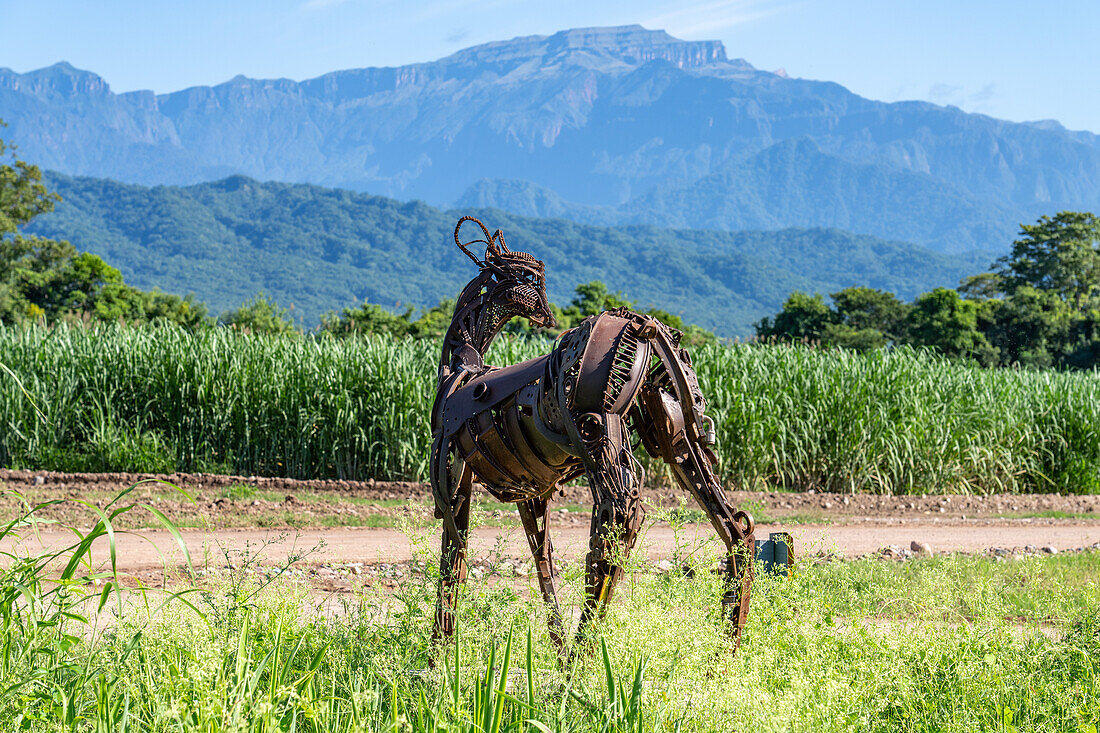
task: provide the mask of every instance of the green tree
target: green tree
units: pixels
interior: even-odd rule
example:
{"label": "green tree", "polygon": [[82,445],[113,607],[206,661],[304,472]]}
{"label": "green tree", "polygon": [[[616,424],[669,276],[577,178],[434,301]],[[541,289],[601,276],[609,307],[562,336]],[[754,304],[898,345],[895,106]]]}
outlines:
{"label": "green tree", "polygon": [[919,296],[907,318],[908,342],[914,345],[931,347],[948,356],[970,358],[988,366],[996,362],[997,352],[978,328],[978,303],[962,299],[956,290],[941,287]]}
{"label": "green tree", "polygon": [[121,273],[97,256],[86,253],[78,253],[70,246],[71,255],[66,257],[64,263],[50,271],[47,287],[39,288],[36,294],[46,306],[48,312],[63,312],[67,311],[91,313],[102,319],[124,318],[131,315],[140,302],[140,296],[136,290],[125,285]]}
{"label": "green tree", "polygon": [[858,351],[867,351],[885,347],[892,341],[882,331],[872,328],[858,329],[843,323],[829,323],[822,329],[820,339],[823,344]]}
{"label": "green tree", "polygon": [[0,159],[7,155],[9,160],[0,165],[0,323],[14,323],[42,318],[48,321],[77,316],[101,320],[121,320],[132,322],[168,320],[193,328],[208,322],[205,307],[190,296],[183,298],[158,292],[145,293],[124,283],[121,273],[97,256],[79,252],[70,242],[25,235],[20,230],[36,217],[51,211],[60,198],[45,187],[38,167],[15,158],[13,148],[0,139]]}
{"label": "green tree", "polygon": [[905,319],[911,307],[898,299],[893,293],[866,287],[851,287],[831,294],[832,304],[832,322],[826,324],[821,331],[821,341],[829,345],[863,351],[879,348],[901,340],[904,330]]}
{"label": "green tree", "polygon": [[1096,326],[1100,309],[1100,220],[1092,213],[1063,211],[1053,217],[1043,216],[1034,225],[1022,225],[1019,239],[1014,242],[1012,253],[996,262],[992,271],[964,279],[959,290],[969,300],[979,304],[979,327],[999,354],[999,363],[1039,367],[1056,366],[1090,367],[1098,363],[1100,352],[1100,330]]}
{"label": "green tree", "polygon": [[766,317],[756,324],[757,335],[762,338],[820,340],[827,326],[835,322],[835,315],[825,302],[821,294],[810,295],[800,291],[794,291],[783,304],[782,309],[773,319]]}
{"label": "green tree", "polygon": [[[59,197],[48,191],[41,181],[41,172],[38,167],[15,158],[12,146],[0,138],[0,160],[5,160],[0,166],[0,322],[11,322],[45,315],[43,308],[28,301],[24,292],[28,279],[39,279],[54,265],[69,255],[67,243],[20,235],[20,229],[40,214],[52,211]],[[6,126],[0,119],[0,128]]]}
{"label": "green tree", "polygon": [[414,308],[410,306],[402,313],[395,313],[376,303],[370,303],[365,298],[361,306],[346,308],[338,314],[332,312],[322,315],[320,331],[334,334],[352,334],[387,333],[397,336],[406,336],[409,332]]}
{"label": "green tree", "polygon": [[1053,217],[1042,216],[1035,225],[1021,225],[1021,238],[1014,241],[1012,254],[999,260],[995,272],[1004,279],[1004,292],[1010,295],[1022,286],[1053,293],[1078,308],[1083,307],[1086,299],[1095,294],[1100,287],[1100,219],[1092,213],[1063,211]]}
{"label": "green tree", "polygon": [[896,339],[901,333],[907,314],[911,307],[897,298],[893,293],[866,287],[851,287],[831,294],[835,317],[839,322],[857,330],[874,330],[882,333],[890,340]]}
{"label": "green tree", "polygon": [[969,300],[984,301],[1002,298],[1005,292],[1005,280],[1003,276],[994,272],[986,272],[964,278],[957,289],[961,296]]}
{"label": "green tree", "polygon": [[[7,238],[17,234],[19,228],[25,225],[38,215],[52,211],[56,202],[60,201],[60,196],[49,191],[41,181],[41,172],[38,167],[14,158],[14,147],[0,138],[0,158],[10,155],[11,161],[0,165],[0,237]],[[0,119],[0,129],[7,126]]]}
{"label": "green tree", "polygon": [[562,317],[559,321],[559,325],[566,327],[572,327],[587,317],[620,307],[633,308],[635,304],[629,300],[620,292],[610,292],[606,284],[600,281],[591,281],[576,286],[575,291],[576,295],[568,306],[561,310]]}
{"label": "green tree", "polygon": [[269,298],[262,291],[238,308],[224,313],[219,320],[226,325],[236,329],[256,334],[279,334],[292,332],[296,330],[296,326],[288,314],[288,309],[279,306],[274,300]]}
{"label": "green tree", "polygon": [[456,301],[452,299],[443,299],[437,305],[421,310],[414,320],[414,308],[410,306],[400,313],[394,313],[379,305],[365,301],[361,306],[345,309],[338,315],[331,312],[322,316],[320,331],[338,335],[378,333],[386,333],[398,336],[411,336],[417,338],[439,338],[443,336],[450,324]]}
{"label": "green tree", "polygon": [[445,298],[436,305],[421,312],[418,318],[409,325],[409,333],[413,336],[419,338],[441,338],[446,332],[450,325],[456,303],[455,299]]}
{"label": "green tree", "polygon": [[166,293],[156,290],[141,292],[141,310],[145,321],[152,322],[171,322],[192,330],[213,325],[215,321],[208,314],[207,306],[192,294],[182,296]]}
{"label": "green tree", "polygon": [[992,345],[998,349],[1001,363],[1040,367],[1051,367],[1061,362],[1074,327],[1075,315],[1066,302],[1053,292],[1023,286],[1016,288],[1013,294],[1001,300],[986,301],[991,310],[991,316],[981,319],[986,322],[984,329]]}
{"label": "green tree", "polygon": [[973,359],[983,364],[1090,368],[1100,364],[1100,218],[1091,213],[1063,211],[1053,217],[1043,216],[1034,225],[1023,225],[1010,255],[998,260],[991,271],[964,278],[957,291],[941,287],[918,297],[910,306],[889,293],[864,287],[849,288],[833,293],[831,309],[821,297],[794,291],[774,318],[766,318],[757,324],[758,336],[818,340],[825,344],[860,350],[878,348],[893,342],[933,348],[949,356]]}

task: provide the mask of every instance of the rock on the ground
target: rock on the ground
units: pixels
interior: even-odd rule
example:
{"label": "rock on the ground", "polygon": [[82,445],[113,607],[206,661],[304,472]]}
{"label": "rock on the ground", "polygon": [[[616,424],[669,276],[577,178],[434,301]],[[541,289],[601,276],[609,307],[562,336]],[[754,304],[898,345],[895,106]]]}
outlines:
{"label": "rock on the ground", "polygon": [[932,548],[928,543],[916,540],[913,540],[910,545],[911,551],[917,554],[930,557],[934,555]]}

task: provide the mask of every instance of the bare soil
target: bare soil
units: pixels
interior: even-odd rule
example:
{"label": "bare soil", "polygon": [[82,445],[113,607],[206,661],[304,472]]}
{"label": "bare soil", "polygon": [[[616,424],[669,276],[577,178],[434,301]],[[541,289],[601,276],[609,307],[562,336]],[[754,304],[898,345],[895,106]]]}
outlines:
{"label": "bare soil", "polygon": [[[300,576],[321,590],[346,591],[358,584],[396,586],[403,575],[417,572],[439,544],[436,535],[421,531],[410,534],[389,528],[339,528],[320,530],[183,530],[181,534],[194,568],[203,574],[245,569],[263,576],[290,565],[290,574]],[[876,525],[758,525],[757,538],[766,538],[769,532],[781,530],[793,533],[795,552],[821,557],[879,555],[883,547],[908,547],[912,540],[928,544],[937,552],[967,552],[1009,557],[1046,552],[1100,551],[1100,524],[1066,523],[1048,519],[1025,523],[1016,520],[999,527],[955,520],[950,522],[917,522]],[[170,584],[171,575],[181,576],[185,558],[175,538],[166,531],[149,529],[115,533],[118,573],[155,588]],[[532,573],[525,537],[519,528],[478,527],[471,531],[470,562],[473,578],[485,575],[526,576]],[[667,525],[651,525],[638,546],[656,571],[672,569],[669,559],[678,551],[681,559],[716,539],[708,525],[692,524],[675,530]],[[9,539],[0,540],[0,553],[36,554],[74,544],[72,533],[48,528],[17,543]],[[556,554],[561,561],[578,560],[588,548],[588,528],[562,527],[553,534]],[[106,569],[109,559],[108,539],[102,536],[92,547],[92,565]],[[901,559],[888,551],[883,557]]]}
{"label": "bare soil", "polygon": [[[251,564],[258,572],[289,563],[319,589],[344,590],[357,583],[393,584],[439,545],[438,535],[431,527],[430,491],[425,484],[407,482],[297,481],[292,479],[204,475],[78,474],[0,470],[0,523],[22,515],[25,506],[65,499],[36,513],[58,524],[42,526],[37,537],[26,537],[18,548],[12,539],[0,540],[0,552],[30,552],[63,547],[74,541],[68,526],[86,530],[99,519],[92,506],[104,508],[122,491],[144,480],[122,503],[142,502],[155,507],[180,527],[194,566],[209,573]],[[927,544],[935,553],[964,552],[1004,556],[1071,551],[1100,546],[1100,496],[1020,495],[970,496],[887,496],[731,491],[730,500],[756,515],[758,540],[777,530],[792,532],[797,554],[859,556],[874,554],[900,560],[914,542]],[[530,573],[526,542],[513,508],[481,494],[474,520],[470,553],[474,575],[500,573],[519,577]],[[178,569],[184,560],[174,538],[143,508],[115,517],[118,570],[152,586],[163,582],[166,568]],[[650,524],[640,548],[654,565],[665,565],[679,548],[714,537],[711,528],[689,503],[674,515],[661,510],[680,506],[683,497],[675,489],[655,487],[642,492],[651,515],[665,520]],[[586,487],[568,487],[556,501],[552,519],[555,549],[564,560],[579,558],[587,547],[590,504]],[[108,560],[107,540],[103,538],[92,548],[96,562]],[[167,481],[190,495],[190,499],[160,481]]]}
{"label": "bare soil", "polygon": [[[114,473],[82,474],[0,469],[0,489],[20,492],[31,503],[59,499],[82,499],[102,507],[120,492],[140,482],[167,482],[185,491],[191,500],[163,483],[144,483],[126,499],[149,501],[173,520],[218,528],[245,526],[281,527],[332,526],[371,526],[368,517],[392,517],[430,512],[430,489],[426,484],[414,482],[315,480],[199,474],[158,475]],[[902,519],[982,519],[1039,518],[1100,523],[1100,495],[1070,496],[1053,494],[1005,495],[889,495],[726,491],[732,503],[753,513],[758,522],[854,523]],[[590,498],[587,486],[567,486],[555,500],[555,506],[565,519],[586,524]],[[676,507],[689,498],[676,488],[649,486],[642,491],[643,501],[652,508]],[[496,512],[504,525],[515,510],[474,489],[482,510]],[[72,504],[47,510],[47,516],[59,519],[76,519],[85,512]],[[10,494],[0,498],[0,518],[19,510],[19,500]],[[131,526],[147,525],[151,515],[138,512],[121,520]],[[373,526],[386,526],[380,519]]]}
{"label": "bare soil", "polygon": [[[915,523],[873,526],[833,525],[758,525],[757,539],[766,538],[770,531],[792,532],[796,551],[813,554],[836,553],[850,557],[874,553],[887,546],[924,542],[939,552],[984,552],[990,548],[1052,547],[1059,551],[1075,550],[1100,542],[1100,523],[1090,525],[1043,520],[1038,523],[1015,523],[1005,526],[981,526],[967,522]],[[391,528],[340,528],[320,530],[185,530],[180,533],[195,564],[223,562],[226,555],[237,558],[244,552],[261,553],[269,564],[278,564],[293,555],[306,553],[310,560],[322,562],[375,564],[412,562],[416,549],[434,551],[439,542],[433,533],[423,547],[416,547],[408,534]],[[174,565],[183,559],[174,537],[165,530],[149,529],[115,534],[119,566],[130,569],[161,568],[166,560]],[[653,561],[669,557],[679,541],[681,546],[693,546],[710,540],[714,534],[709,525],[693,524],[680,528],[679,535],[670,526],[652,525],[639,545]],[[521,528],[478,527],[471,531],[470,553],[473,558],[494,555],[524,559],[529,551]],[[553,532],[555,554],[567,560],[579,558],[588,548],[588,528],[562,527]],[[26,550],[58,549],[74,542],[72,533],[51,529],[39,532],[39,538],[26,538],[22,545]],[[106,560],[107,539],[94,546],[93,559]],[[7,550],[13,543],[3,539],[0,548]],[[1006,546],[1006,532],[1011,534],[1011,543]]]}

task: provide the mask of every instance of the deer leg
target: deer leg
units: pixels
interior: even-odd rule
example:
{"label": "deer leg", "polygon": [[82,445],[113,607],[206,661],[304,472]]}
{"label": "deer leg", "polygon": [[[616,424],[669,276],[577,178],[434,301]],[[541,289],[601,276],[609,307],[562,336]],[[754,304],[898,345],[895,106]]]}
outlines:
{"label": "deer leg", "polygon": [[755,553],[754,524],[751,516],[743,511],[735,510],[710,472],[699,470],[695,455],[672,465],[672,472],[679,485],[693,495],[710,519],[713,526],[726,548],[726,590],[722,599],[724,613],[731,623],[736,646],[740,646],[740,638],[748,615],[753,574],[753,557]]}
{"label": "deer leg", "polygon": [[560,656],[565,654],[564,629],[554,579],[556,574],[553,561],[552,546],[549,535],[548,501],[542,498],[537,498],[517,504],[518,510],[533,556],[544,601],[547,605],[549,634]]}
{"label": "deer leg", "polygon": [[588,413],[566,422],[568,432],[575,435],[574,440],[580,446],[593,499],[589,551],[586,557],[586,579],[585,598],[577,633],[577,640],[581,641],[593,617],[603,615],[623,572],[622,564],[634,546],[644,518],[644,510],[639,499],[640,470],[632,459],[625,423],[620,415]]}
{"label": "deer leg", "polygon": [[[715,530],[726,547],[727,556],[726,573],[727,584],[722,603],[725,614],[731,623],[736,646],[740,645],[740,637],[748,615],[753,574],[752,564],[755,552],[754,523],[750,515],[733,507],[725,495],[712,470],[714,455],[707,449],[697,432],[686,427],[683,408],[666,394],[654,390],[643,392],[642,401],[649,424],[643,426],[643,433],[650,436],[657,451],[669,465],[678,484],[693,496],[707,514]],[[662,418],[653,421],[654,415]]]}
{"label": "deer leg", "polygon": [[466,557],[472,486],[472,474],[461,461],[449,461],[449,445],[445,445],[442,438],[438,438],[433,447],[430,477],[436,505],[436,516],[444,520],[440,566],[440,580],[433,639],[448,638],[454,634],[454,611],[456,607],[458,586],[465,581],[467,572]]}

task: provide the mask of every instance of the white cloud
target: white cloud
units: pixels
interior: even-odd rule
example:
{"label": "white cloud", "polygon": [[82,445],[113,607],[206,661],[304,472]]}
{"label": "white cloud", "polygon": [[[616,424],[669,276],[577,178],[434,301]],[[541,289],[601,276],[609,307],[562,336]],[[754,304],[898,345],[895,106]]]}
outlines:
{"label": "white cloud", "polygon": [[930,86],[927,93],[927,98],[931,101],[941,104],[957,104],[963,95],[963,89],[962,85],[943,83],[937,83]]}
{"label": "white cloud", "polygon": [[996,86],[993,82],[988,83],[976,92],[972,93],[969,97],[969,101],[976,103],[982,103],[992,100],[996,95]]}
{"label": "white cloud", "polygon": [[928,100],[941,105],[952,105],[973,112],[984,112],[990,109],[989,102],[993,101],[997,95],[996,85],[990,81],[977,90],[970,90],[962,85],[941,82],[930,86],[926,96]]}

